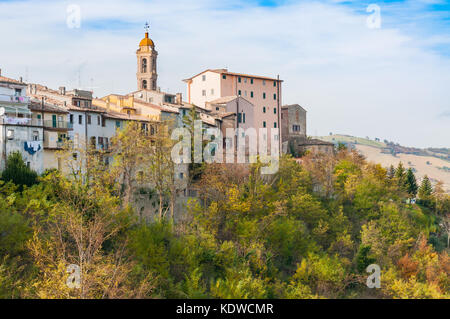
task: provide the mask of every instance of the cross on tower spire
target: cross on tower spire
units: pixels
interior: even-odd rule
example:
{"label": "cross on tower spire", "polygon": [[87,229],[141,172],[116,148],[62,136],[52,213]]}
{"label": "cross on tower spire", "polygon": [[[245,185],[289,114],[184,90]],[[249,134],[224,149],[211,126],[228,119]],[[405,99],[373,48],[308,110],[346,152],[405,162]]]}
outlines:
{"label": "cross on tower spire", "polygon": [[147,21],[145,24],[144,30],[148,33],[150,27]]}

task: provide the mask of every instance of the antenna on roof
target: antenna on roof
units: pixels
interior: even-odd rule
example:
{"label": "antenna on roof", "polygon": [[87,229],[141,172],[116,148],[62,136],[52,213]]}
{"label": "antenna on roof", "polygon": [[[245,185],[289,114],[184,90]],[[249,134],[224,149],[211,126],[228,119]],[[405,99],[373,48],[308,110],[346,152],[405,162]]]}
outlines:
{"label": "antenna on roof", "polygon": [[148,22],[146,22],[144,28],[145,32],[149,32],[149,29],[150,27]]}

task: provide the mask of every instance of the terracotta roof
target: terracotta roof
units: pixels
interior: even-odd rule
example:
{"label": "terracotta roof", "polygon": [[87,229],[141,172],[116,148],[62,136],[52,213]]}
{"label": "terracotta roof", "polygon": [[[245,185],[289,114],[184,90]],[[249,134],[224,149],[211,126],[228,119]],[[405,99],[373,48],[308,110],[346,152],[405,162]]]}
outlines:
{"label": "terracotta roof", "polygon": [[229,72],[227,69],[207,69],[189,78],[183,80],[183,81],[187,82],[200,75],[206,72],[212,72],[222,74],[237,76],[243,77],[260,79],[267,80],[283,82],[283,80],[279,80],[275,78],[268,77],[255,75],[251,75],[242,73]]}
{"label": "terracotta roof", "polygon": [[334,144],[332,143],[316,139],[304,138],[299,138],[301,139],[296,139],[295,142],[296,142],[298,146],[319,145],[325,145],[334,146]]}
{"label": "terracotta roof", "polygon": [[111,111],[107,111],[107,113],[105,109],[106,114],[104,116],[108,118],[114,119],[127,120],[139,121],[148,122],[156,122],[154,121],[147,117],[129,114],[122,113]]}
{"label": "terracotta roof", "polygon": [[47,102],[48,101],[44,102],[44,106],[42,108],[42,102],[37,100],[32,100],[30,104],[30,110],[35,111],[39,111],[55,113],[60,113],[65,114],[69,113],[67,110],[61,107],[47,103]]}
{"label": "terracotta roof", "polygon": [[2,76],[0,76],[0,82],[4,82],[14,84],[18,84],[26,86],[26,83],[18,81],[18,80],[13,79]]}
{"label": "terracotta roof", "polygon": [[103,109],[97,107],[97,108],[80,107],[76,106],[70,105],[66,107],[68,108],[67,109],[72,111],[85,112],[101,113],[105,113],[107,111]]}
{"label": "terracotta roof", "polygon": [[179,113],[179,111],[175,108],[171,107],[167,105],[160,106],[155,104],[149,103],[142,100],[138,99],[135,98],[134,103],[140,105],[142,105],[150,107],[157,109],[161,111],[172,113]]}
{"label": "terracotta roof", "polygon": [[234,116],[232,115],[236,116],[236,113],[232,112],[228,112],[224,113],[217,114],[214,116],[221,118],[229,117],[230,116]]}
{"label": "terracotta roof", "polygon": [[224,104],[234,100],[238,97],[236,96],[224,96],[226,97],[222,97],[215,100],[213,100],[207,103],[216,104]]}
{"label": "terracotta roof", "polygon": [[290,107],[298,107],[305,111],[306,112],[307,112],[306,109],[305,109],[301,106],[298,104],[293,104],[289,105],[284,105],[280,108],[283,109],[288,109]]}

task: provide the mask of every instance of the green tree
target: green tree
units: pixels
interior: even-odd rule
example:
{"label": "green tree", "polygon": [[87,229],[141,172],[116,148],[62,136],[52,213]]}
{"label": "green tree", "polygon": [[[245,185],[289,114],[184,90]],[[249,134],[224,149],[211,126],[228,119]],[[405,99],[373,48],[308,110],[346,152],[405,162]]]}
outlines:
{"label": "green tree", "polygon": [[426,174],[422,180],[421,185],[418,191],[418,195],[421,201],[426,205],[432,204],[431,203],[431,201],[433,190],[431,183],[427,175]]}
{"label": "green tree", "polygon": [[398,185],[402,188],[405,186],[406,182],[406,174],[405,169],[402,163],[401,161],[395,171],[395,178],[397,179]]}
{"label": "green tree", "polygon": [[[182,121],[184,127],[188,129],[191,135],[191,162],[189,165],[189,178],[191,183],[199,180],[200,179],[205,168],[205,164],[204,166],[203,163],[195,163],[194,154],[194,149],[195,145],[194,141],[195,123],[196,121],[200,121],[201,119],[199,114],[196,110],[196,106],[193,106],[189,112],[183,117]],[[206,141],[202,141],[202,150],[201,155],[203,159],[203,148],[205,144],[206,146]],[[203,127],[201,133],[203,137]]]}
{"label": "green tree", "polygon": [[20,152],[16,151],[9,154],[7,160],[6,165],[6,169],[2,172],[1,179],[6,182],[10,181],[16,185],[22,190],[24,185],[29,187],[37,183],[37,173],[29,168],[24,162]]}
{"label": "green tree", "polygon": [[412,196],[416,196],[418,188],[418,187],[415,176],[411,168],[410,167],[407,171],[406,176],[406,185],[408,193]]}

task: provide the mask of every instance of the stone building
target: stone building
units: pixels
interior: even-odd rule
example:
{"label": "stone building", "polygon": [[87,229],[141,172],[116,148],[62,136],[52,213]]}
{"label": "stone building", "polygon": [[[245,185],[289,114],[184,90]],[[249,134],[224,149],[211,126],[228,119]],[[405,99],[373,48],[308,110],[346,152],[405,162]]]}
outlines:
{"label": "stone building", "polygon": [[285,142],[291,137],[306,137],[306,114],[307,112],[304,108],[297,104],[288,105],[282,106],[281,111],[281,129],[282,141]]}
{"label": "stone building", "polygon": [[306,118],[307,112],[304,108],[297,104],[293,104],[291,105],[286,105],[281,108],[281,128],[283,144],[282,149],[283,153],[290,153],[295,157],[299,157],[308,152],[333,154],[334,150],[334,144],[319,140],[307,137],[307,130],[306,132],[307,123]]}

